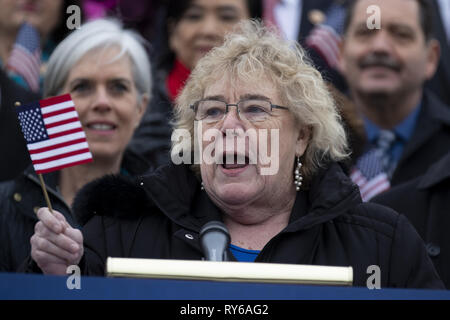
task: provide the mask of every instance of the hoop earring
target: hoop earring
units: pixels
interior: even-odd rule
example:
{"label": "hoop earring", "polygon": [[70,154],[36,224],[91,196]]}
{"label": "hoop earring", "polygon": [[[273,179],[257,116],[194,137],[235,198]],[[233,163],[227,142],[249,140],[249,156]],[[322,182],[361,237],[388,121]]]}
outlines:
{"label": "hoop earring", "polygon": [[296,190],[297,192],[300,191],[300,188],[302,184],[303,178],[300,171],[302,166],[302,164],[299,157],[297,157],[297,165],[294,174],[294,183],[296,186]]}

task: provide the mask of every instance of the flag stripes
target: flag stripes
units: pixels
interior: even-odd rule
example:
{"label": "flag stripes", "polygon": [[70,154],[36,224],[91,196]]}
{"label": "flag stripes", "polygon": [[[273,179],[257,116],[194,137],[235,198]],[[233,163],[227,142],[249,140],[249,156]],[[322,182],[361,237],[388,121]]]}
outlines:
{"label": "flag stripes", "polygon": [[50,138],[64,137],[64,136],[68,134],[80,132],[81,133],[84,135],[84,132],[80,125],[80,127],[78,128],[77,128],[69,130],[63,132],[55,133],[51,135],[50,134]]}
{"label": "flag stripes", "polygon": [[81,123],[77,122],[71,122],[69,123],[51,128],[48,128],[47,131],[50,137],[54,137],[58,134],[65,134],[69,131],[77,128],[81,128]]}
{"label": "flag stripes", "polygon": [[42,164],[38,164],[34,165],[35,171],[42,174],[62,169],[68,167],[88,163],[92,161],[92,156],[90,152],[88,153],[83,153],[83,154],[66,158],[49,162]]}
{"label": "flag stripes", "polygon": [[64,146],[60,148],[55,149],[46,151],[42,151],[35,153],[30,154],[32,161],[37,160],[35,161],[42,160],[47,158],[51,158],[55,153],[60,154],[66,154],[79,150],[89,149],[88,145],[86,142],[82,142],[80,143]]}
{"label": "flag stripes", "polygon": [[69,157],[82,154],[89,153],[89,149],[87,148],[85,149],[80,149],[70,152],[65,152],[64,154],[60,154],[52,156],[47,157],[44,159],[39,159],[33,160],[33,163],[36,164],[41,164],[49,162],[56,160],[58,160]]}
{"label": "flag stripes", "polygon": [[359,186],[361,197],[364,202],[368,201],[375,196],[380,193],[389,189],[390,187],[390,183],[387,175],[383,171],[371,179],[367,179],[358,168],[354,167],[351,172],[350,177],[353,182]]}
{"label": "flag stripes", "polygon": [[52,123],[46,125],[47,128],[51,128],[59,126],[76,121],[76,119],[78,118],[74,117],[72,118],[71,118],[56,122]]}
{"label": "flag stripes", "polygon": [[45,151],[62,146],[64,143],[64,145],[68,145],[73,143],[77,143],[81,141],[85,141],[85,136],[84,132],[78,132],[76,133],[67,135],[67,136],[57,138],[50,140],[38,142],[39,143],[28,144],[28,148],[30,152],[30,153],[35,152],[40,152],[42,148],[43,149],[47,149]]}

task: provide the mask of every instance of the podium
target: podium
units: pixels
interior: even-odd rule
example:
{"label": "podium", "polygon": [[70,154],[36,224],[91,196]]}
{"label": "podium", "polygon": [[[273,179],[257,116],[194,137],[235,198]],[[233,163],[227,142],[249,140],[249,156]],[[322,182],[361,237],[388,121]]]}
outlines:
{"label": "podium", "polygon": [[80,276],[81,289],[68,289],[67,284],[68,276],[50,276],[30,274],[0,273],[0,299],[5,300],[92,300],[213,300],[450,300],[450,291],[442,290],[421,290],[391,289],[370,290],[362,287],[339,287],[290,284],[224,282],[216,281],[144,279],[114,278]]}

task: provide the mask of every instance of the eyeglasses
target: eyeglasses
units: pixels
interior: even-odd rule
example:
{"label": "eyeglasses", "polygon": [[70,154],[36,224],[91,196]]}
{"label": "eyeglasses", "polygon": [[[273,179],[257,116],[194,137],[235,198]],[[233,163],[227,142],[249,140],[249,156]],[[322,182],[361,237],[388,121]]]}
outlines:
{"label": "eyeglasses", "polygon": [[240,118],[252,122],[261,122],[266,120],[271,117],[273,108],[289,110],[287,109],[289,108],[273,104],[267,100],[254,99],[242,100],[234,104],[229,104],[223,101],[217,100],[206,99],[204,100],[200,100],[191,105],[191,109],[195,112],[195,120],[202,120],[208,123],[215,123],[224,119],[229,110],[229,106],[236,106]]}

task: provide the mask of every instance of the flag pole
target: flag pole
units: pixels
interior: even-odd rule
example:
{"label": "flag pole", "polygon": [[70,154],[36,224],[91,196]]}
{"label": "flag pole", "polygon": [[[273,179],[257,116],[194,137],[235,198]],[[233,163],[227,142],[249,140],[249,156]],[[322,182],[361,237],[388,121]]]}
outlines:
{"label": "flag pole", "polygon": [[44,182],[42,174],[38,174],[38,175],[44,195],[47,205],[51,213],[53,213],[53,211],[51,203],[45,186],[45,182]]}
{"label": "flag pole", "polygon": [[[53,212],[53,211],[51,203],[45,186],[45,182],[44,182],[42,174],[38,174],[38,175],[43,193],[44,195],[47,206],[49,209],[52,214]],[[22,104],[21,103],[17,101],[16,103],[15,101],[15,106],[18,107]]]}

